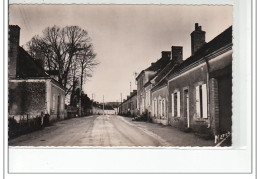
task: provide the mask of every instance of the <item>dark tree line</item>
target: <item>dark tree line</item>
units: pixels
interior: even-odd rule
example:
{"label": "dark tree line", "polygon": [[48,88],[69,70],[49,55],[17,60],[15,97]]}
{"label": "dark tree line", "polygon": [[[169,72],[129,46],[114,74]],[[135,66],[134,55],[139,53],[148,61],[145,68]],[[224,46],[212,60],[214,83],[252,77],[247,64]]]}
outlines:
{"label": "dark tree line", "polygon": [[32,57],[37,58],[41,53],[41,57],[44,58],[45,70],[50,71],[57,71],[58,75],[58,82],[66,88],[66,95],[70,94],[70,102],[71,104],[75,102],[75,96],[77,95],[81,96],[81,94],[78,90],[82,91],[82,87],[86,79],[92,76],[93,69],[99,64],[95,57],[96,57],[96,53],[94,52],[92,43],[87,31],[77,26],[68,26],[61,28],[57,26],[49,27],[44,29],[42,35],[37,35],[32,38],[26,45],[29,53]]}

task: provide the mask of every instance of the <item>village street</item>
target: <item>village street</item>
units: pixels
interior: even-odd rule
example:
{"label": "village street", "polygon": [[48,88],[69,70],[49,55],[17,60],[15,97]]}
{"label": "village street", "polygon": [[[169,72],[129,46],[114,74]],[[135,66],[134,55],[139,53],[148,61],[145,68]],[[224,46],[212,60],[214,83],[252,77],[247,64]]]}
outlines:
{"label": "village street", "polygon": [[123,117],[114,115],[95,115],[97,116],[92,116],[70,119],[57,122],[52,125],[41,130],[9,140],[9,146],[214,146],[214,140],[204,140],[194,135],[194,133],[185,133],[170,126],[166,126],[145,122],[132,121],[132,118]]}

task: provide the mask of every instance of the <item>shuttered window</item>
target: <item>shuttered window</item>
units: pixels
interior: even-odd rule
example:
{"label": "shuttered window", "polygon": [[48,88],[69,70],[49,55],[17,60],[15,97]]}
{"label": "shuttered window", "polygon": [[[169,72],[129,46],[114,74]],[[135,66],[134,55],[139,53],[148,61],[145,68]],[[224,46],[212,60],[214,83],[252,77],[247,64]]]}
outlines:
{"label": "shuttered window", "polygon": [[208,116],[208,114],[207,111],[208,113],[207,109],[208,111],[207,106],[207,91],[206,84],[203,84],[202,87],[202,116],[203,118],[207,118]]}
{"label": "shuttered window", "polygon": [[207,107],[208,103],[207,105],[207,88],[206,84],[202,84],[204,85],[200,85],[196,87],[196,110],[197,118],[207,118],[208,114]]}
{"label": "shuttered window", "polygon": [[171,94],[172,100],[172,115],[174,118],[174,93]]}
{"label": "shuttered window", "polygon": [[52,105],[53,103],[52,108],[54,110],[55,110],[56,100],[55,94],[53,94],[53,98]]}
{"label": "shuttered window", "polygon": [[180,93],[178,90],[177,95],[177,117],[180,117]]}
{"label": "shuttered window", "polygon": [[178,91],[179,92],[172,93],[172,116],[175,117],[180,117],[180,92]]}

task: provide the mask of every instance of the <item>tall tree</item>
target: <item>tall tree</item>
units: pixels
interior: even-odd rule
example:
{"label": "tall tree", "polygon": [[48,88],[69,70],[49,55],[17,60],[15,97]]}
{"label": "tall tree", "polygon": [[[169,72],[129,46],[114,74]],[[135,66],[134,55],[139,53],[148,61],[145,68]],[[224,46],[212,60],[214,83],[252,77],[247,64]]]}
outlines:
{"label": "tall tree", "polygon": [[93,50],[93,46],[90,38],[87,31],[83,29],[78,26],[68,26],[61,28],[57,26],[52,27],[48,27],[44,29],[42,35],[37,35],[32,38],[26,45],[29,52],[31,56],[36,57],[39,51],[44,54],[45,66],[46,70],[54,71],[52,70],[58,71],[58,81],[62,86],[66,87],[66,95],[76,90],[76,86],[79,85],[81,90],[85,77],[91,77],[91,73],[93,69],[98,63],[96,59],[96,55]]}

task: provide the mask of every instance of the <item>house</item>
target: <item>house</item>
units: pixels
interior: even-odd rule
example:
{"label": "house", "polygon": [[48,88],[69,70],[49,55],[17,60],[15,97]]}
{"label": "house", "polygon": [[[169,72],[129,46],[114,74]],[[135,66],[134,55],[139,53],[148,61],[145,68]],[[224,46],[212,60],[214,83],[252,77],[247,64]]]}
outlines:
{"label": "house", "polygon": [[218,138],[218,136],[232,133],[231,132],[232,100],[232,26],[227,29],[208,43],[205,42],[205,32],[196,22],[195,29],[191,34],[191,43],[192,55],[175,68],[167,77],[168,94],[169,94],[168,116],[169,124],[184,130],[191,130],[202,135],[214,136]]}
{"label": "house", "polygon": [[129,96],[126,97],[128,98],[124,100],[122,104],[119,105],[119,113],[120,115],[129,116],[137,116],[137,90],[133,90],[133,92],[131,92]]}
{"label": "house", "polygon": [[20,27],[16,25],[9,25],[9,48],[8,53],[9,59],[8,68],[8,93],[9,91],[8,111],[9,117],[11,117],[18,121],[25,116],[27,116],[27,119],[32,119],[36,117],[42,116],[48,116],[49,120],[51,121],[59,119],[64,119],[65,101],[65,88],[61,85],[44,70],[44,58],[33,59],[23,48],[19,46],[20,34]]}
{"label": "house", "polygon": [[160,123],[166,125],[168,124],[168,92],[166,76],[171,72],[176,68],[174,67],[183,62],[183,47],[179,46],[172,46],[171,49],[171,61],[150,81],[153,85],[151,92],[152,113],[151,117],[153,122],[156,123]]}
{"label": "house", "polygon": [[171,52],[169,51],[162,51],[162,55],[161,58],[154,63],[150,64],[152,65],[146,69],[141,71],[139,75],[136,77],[137,85],[137,108],[139,116],[141,114],[142,114],[146,113],[151,114],[152,109],[151,100],[151,93],[152,85],[150,81],[157,73],[161,70],[170,62]]}

